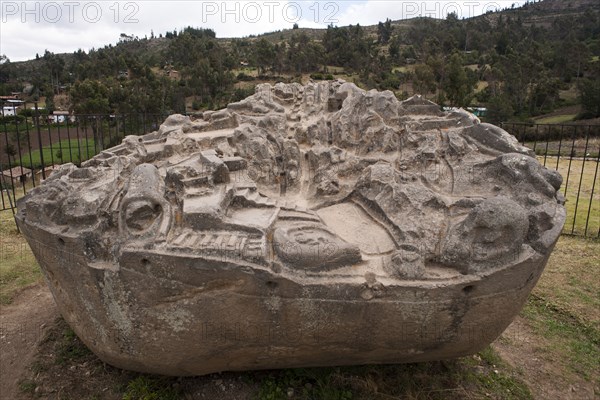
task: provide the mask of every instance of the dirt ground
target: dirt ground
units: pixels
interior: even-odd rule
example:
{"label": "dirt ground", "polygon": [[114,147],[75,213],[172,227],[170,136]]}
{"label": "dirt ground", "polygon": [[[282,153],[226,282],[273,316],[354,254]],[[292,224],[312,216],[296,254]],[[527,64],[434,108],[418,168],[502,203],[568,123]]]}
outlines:
{"label": "dirt ground", "polygon": [[33,361],[36,354],[38,345],[52,325],[59,314],[51,294],[44,282],[25,289],[17,296],[12,304],[0,306],[0,400],[20,399],[19,381]]}
{"label": "dirt ground", "polygon": [[520,378],[525,382],[536,399],[589,400],[596,399],[593,384],[575,376],[565,377],[565,371],[543,350],[549,345],[546,340],[533,332],[525,319],[518,316],[493,346],[502,359],[517,369],[521,374]]}
{"label": "dirt ground", "polygon": [[[31,366],[40,350],[40,344],[49,331],[53,329],[57,323],[58,311],[50,293],[45,284],[41,283],[23,290],[15,299],[11,305],[0,307],[0,399],[30,399],[31,395],[25,395],[19,387],[22,379],[31,374]],[[516,369],[528,386],[536,399],[595,399],[593,384],[575,376],[565,376],[565,372],[544,352],[545,340],[536,335],[523,318],[517,317],[501,338],[496,341],[493,346],[502,358]],[[245,386],[235,374],[223,374],[222,379],[207,379],[198,390],[196,398],[210,398],[218,392],[221,399],[241,399],[250,397],[243,394]]]}

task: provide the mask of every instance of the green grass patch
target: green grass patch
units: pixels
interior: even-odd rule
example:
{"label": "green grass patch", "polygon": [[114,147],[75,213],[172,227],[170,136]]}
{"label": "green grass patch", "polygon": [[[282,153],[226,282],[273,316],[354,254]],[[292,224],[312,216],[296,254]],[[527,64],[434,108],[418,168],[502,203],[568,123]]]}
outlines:
{"label": "green grass patch", "polygon": [[569,122],[574,120],[576,116],[576,114],[565,114],[561,115],[558,115],[546,117],[538,119],[535,119],[535,122],[539,124],[557,124]]}
{"label": "green grass patch", "polygon": [[561,236],[546,266],[544,273],[534,290],[534,294],[541,298],[548,299],[552,302],[553,306],[574,318],[582,324],[588,324],[600,332],[600,320],[597,315],[600,308],[600,261],[600,240],[596,239],[565,236]]}
{"label": "green grass patch", "polygon": [[572,371],[588,380],[596,379],[599,384],[598,374],[600,367],[600,331],[594,327],[584,323],[569,313],[544,298],[535,295],[531,296],[522,313],[530,322],[537,334],[542,336],[549,340],[551,344],[550,348],[555,358]]}
{"label": "green grass patch", "polygon": [[22,155],[18,163],[26,167],[34,166],[34,168],[40,168],[42,164],[42,156],[46,167],[53,164],[61,164],[70,162],[78,164],[94,156],[96,152],[94,139],[80,139],[62,140],[49,146],[44,147],[40,150],[34,150],[29,153]]}
{"label": "green grass patch", "polygon": [[511,399],[534,399],[528,387],[521,381],[512,374],[508,374],[500,371],[506,371],[509,367],[494,350],[493,348],[489,346],[478,354],[484,362],[491,368],[491,373],[483,374],[474,374],[472,378],[476,380],[481,387],[486,390],[486,393],[492,393],[494,398]]}
{"label": "green grass patch", "polygon": [[[595,184],[593,196],[592,191],[597,163],[589,160],[584,164],[582,160],[566,160],[559,160],[559,166],[558,170],[563,177],[563,185],[560,190],[565,196],[566,202],[567,218],[563,232],[583,235],[586,231],[586,223],[587,225],[587,234],[591,236],[596,236],[600,229],[600,187],[598,183]],[[555,159],[549,164],[554,166]],[[567,175],[569,178],[567,183]]]}
{"label": "green grass patch", "polygon": [[123,400],[177,400],[181,399],[181,392],[173,387],[173,380],[172,378],[143,375],[130,381],[127,385],[126,390],[123,396]]}
{"label": "green grass patch", "polygon": [[488,397],[500,399],[532,399],[528,387],[517,378],[510,367],[501,360],[490,347],[476,356],[454,360],[413,364],[328,368],[299,369],[252,373],[251,378],[260,383],[260,388],[255,398],[261,400],[283,400],[291,398],[304,400],[315,399],[341,400],[374,399],[449,399],[482,398]]}
{"label": "green grass patch", "polygon": [[414,72],[415,68],[415,66],[414,65],[410,65],[408,66],[404,66],[396,67],[392,68],[392,73],[401,72],[401,73]]}
{"label": "green grass patch", "polygon": [[[537,143],[529,142],[524,145],[536,151],[538,161],[550,169],[556,170],[563,176],[563,183],[559,192],[564,195],[566,199],[567,218],[564,226],[563,233],[585,236],[587,223],[587,237],[596,237],[600,229],[600,183],[596,182],[594,188],[594,178],[598,179],[596,172],[597,164],[595,160],[598,155],[598,144],[590,140],[587,151],[589,155],[584,163],[582,157],[569,160],[572,147],[570,142],[563,142],[560,151],[561,157],[557,160],[558,149],[559,145],[558,141],[548,143],[547,148],[545,142]],[[583,143],[577,143],[576,156],[584,155]],[[547,151],[548,157],[543,156]],[[592,187],[594,191],[592,197]]]}
{"label": "green grass patch", "polygon": [[71,362],[76,361],[89,356],[92,355],[91,351],[81,342],[71,328],[67,327],[62,333],[62,337],[58,338],[56,342],[57,344],[56,363],[60,365],[65,365]]}
{"label": "green grass patch", "polygon": [[565,372],[575,374],[598,385],[600,384],[600,321],[597,316],[600,305],[600,252],[600,240],[587,238],[561,236],[549,260],[543,275],[534,290],[521,314],[525,317],[536,335],[544,338],[545,345],[543,351],[551,362],[559,364]]}
{"label": "green grass patch", "polygon": [[35,393],[35,388],[36,390],[37,385],[35,382],[28,380],[23,380],[19,382],[19,390],[24,393],[32,394]]}

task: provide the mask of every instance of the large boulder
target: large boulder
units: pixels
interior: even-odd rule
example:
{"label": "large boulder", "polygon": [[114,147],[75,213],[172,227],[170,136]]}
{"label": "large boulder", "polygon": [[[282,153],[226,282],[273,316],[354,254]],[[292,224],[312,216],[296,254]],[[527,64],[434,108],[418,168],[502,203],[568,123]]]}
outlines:
{"label": "large boulder", "polygon": [[20,201],[17,220],[43,270],[62,315],[88,347],[106,362],[125,369],[169,375],[197,375],[220,371],[291,367],[427,361],[462,356],[477,352],[499,336],[517,314],[538,279],[564,224],[565,212],[559,193],[561,176],[540,166],[533,153],[500,128],[481,123],[467,112],[443,113],[438,106],[418,96],[399,102],[391,92],[364,91],[349,83],[337,81],[297,85],[259,85],[254,95],[221,111],[203,113],[198,119],[171,115],[157,131],[141,137],[128,136],[119,146],[105,150],[79,167],[67,163]]}

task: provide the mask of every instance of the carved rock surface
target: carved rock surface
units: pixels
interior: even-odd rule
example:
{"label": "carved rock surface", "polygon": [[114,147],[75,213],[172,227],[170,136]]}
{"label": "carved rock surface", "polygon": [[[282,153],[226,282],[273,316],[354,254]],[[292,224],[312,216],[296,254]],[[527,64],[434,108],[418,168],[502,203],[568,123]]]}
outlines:
{"label": "carved rock surface", "polygon": [[510,324],[538,279],[564,224],[565,212],[558,189],[563,178],[539,165],[533,153],[500,128],[480,122],[468,112],[443,113],[436,105],[418,96],[399,102],[391,92],[364,91],[349,83],[339,81],[307,84],[258,85],[256,94],[223,110],[192,117],[171,115],[158,131],[139,137],[131,136],[78,167],[67,163],[19,202],[18,224],[32,247],[63,316],[86,345],[103,360],[120,368],[170,375],[197,375],[227,370],[426,361],[468,355],[488,345]]}

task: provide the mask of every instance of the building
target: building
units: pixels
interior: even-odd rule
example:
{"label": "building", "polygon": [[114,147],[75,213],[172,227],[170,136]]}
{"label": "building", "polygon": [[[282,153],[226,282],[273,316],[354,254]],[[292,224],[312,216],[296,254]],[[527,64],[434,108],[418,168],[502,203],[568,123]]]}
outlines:
{"label": "building", "polygon": [[21,166],[17,166],[10,169],[2,171],[3,181],[12,182],[12,186],[17,186],[21,184],[25,184],[32,176],[32,170]]}
{"label": "building", "polygon": [[46,180],[52,173],[54,171],[59,168],[61,166],[57,164],[53,164],[55,165],[48,166],[44,168],[42,173],[42,170],[36,171],[36,179],[40,182],[44,180],[44,173],[46,177]]}
{"label": "building", "polygon": [[68,119],[70,120],[69,121],[73,122],[72,118],[69,117],[70,113],[67,111],[55,111],[50,115],[48,115],[48,122],[51,123],[63,123]]}
{"label": "building", "polygon": [[23,103],[23,101],[15,99],[11,96],[0,96],[0,103],[3,103],[2,110],[2,116],[15,116],[19,111]]}
{"label": "building", "polygon": [[2,109],[2,116],[4,117],[11,116],[15,116],[17,111],[18,110],[14,107],[10,106],[3,106]]}

